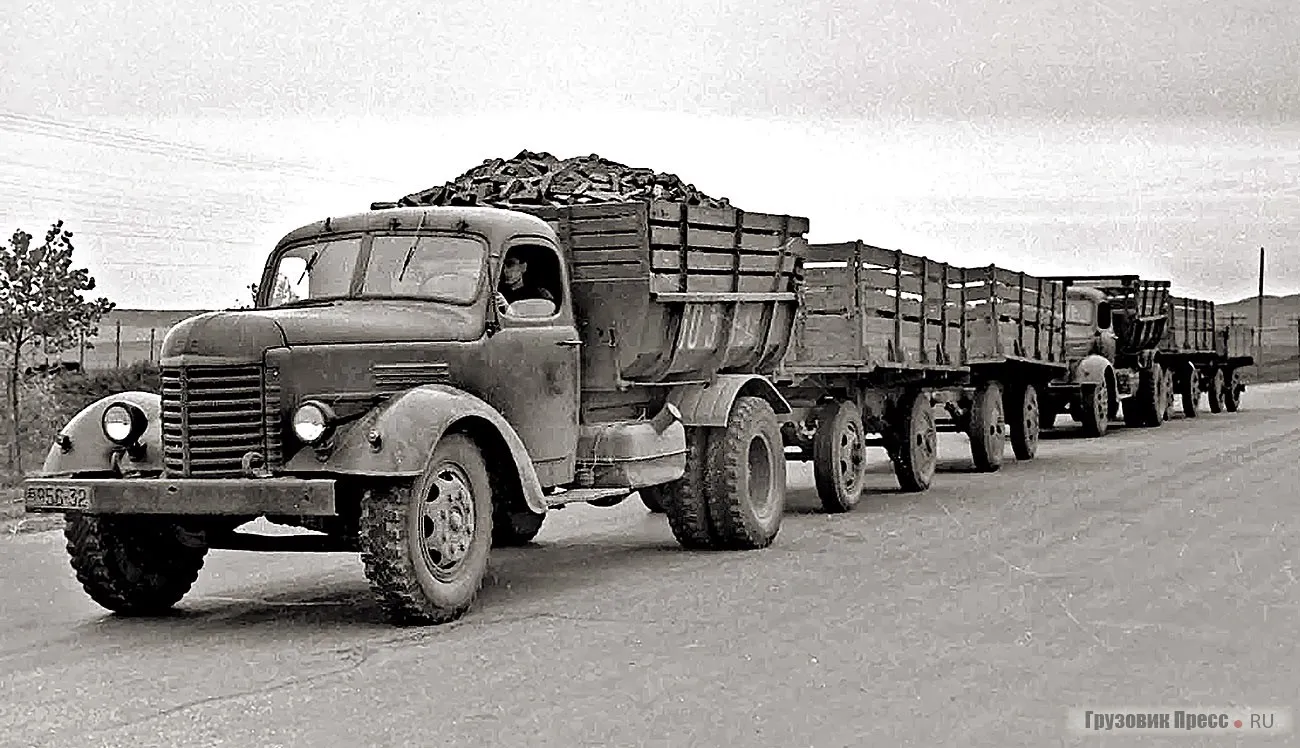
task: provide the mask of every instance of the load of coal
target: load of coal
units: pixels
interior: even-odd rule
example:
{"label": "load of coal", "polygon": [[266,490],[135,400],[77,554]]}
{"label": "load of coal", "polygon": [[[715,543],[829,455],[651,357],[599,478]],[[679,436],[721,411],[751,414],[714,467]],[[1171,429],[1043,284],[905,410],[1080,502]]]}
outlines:
{"label": "load of coal", "polygon": [[537,153],[526,150],[509,159],[489,159],[445,184],[407,195],[394,203],[374,203],[371,208],[434,206],[482,206],[504,208],[564,207],[573,205],[634,202],[657,200],[718,208],[732,208],[727,198],[712,198],[673,174],[656,172],[652,169],[631,167],[595,155],[562,159],[545,152]]}

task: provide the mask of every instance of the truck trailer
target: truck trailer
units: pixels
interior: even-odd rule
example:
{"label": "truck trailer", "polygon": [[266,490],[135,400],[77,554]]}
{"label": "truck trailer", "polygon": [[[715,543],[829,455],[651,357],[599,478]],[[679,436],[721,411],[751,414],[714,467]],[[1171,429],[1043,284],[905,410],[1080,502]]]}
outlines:
{"label": "truck trailer", "polygon": [[[641,490],[662,503],[679,543],[690,548],[755,549],[770,545],[780,529],[785,501],[785,465],[779,421],[792,410],[770,378],[787,351],[798,306],[797,286],[808,224],[805,218],[645,201],[524,211],[477,207],[392,208],[324,219],[287,233],[267,256],[255,308],[204,313],[174,325],[162,342],[160,392],[127,392],[101,399],[71,418],[51,446],[40,475],[24,485],[27,511],[64,513],[70,560],[85,591],[101,606],[123,614],[158,614],[181,600],[196,579],[209,548],[359,552],[374,592],[393,622],[443,623],[469,610],[483,581],[491,546],[526,544],[536,535],[548,510],[574,503],[614,505]],[[267,537],[238,530],[257,516],[317,531],[314,535]],[[533,295],[508,303],[498,289],[507,272]]]}
{"label": "truck trailer", "polygon": [[937,463],[937,405],[947,412],[953,429],[968,434],[976,469],[991,471],[1001,466],[1008,430],[1015,456],[1026,461],[1036,454],[1039,430],[1039,390],[1066,371],[1064,340],[1064,294],[1061,284],[996,267],[964,268],[860,242],[810,245],[805,266],[804,302],[798,312],[790,350],[776,375],[782,393],[794,408],[785,427],[785,440],[801,460],[812,460],[819,496],[827,512],[850,511],[861,498],[866,449],[884,447],[903,491],[924,491],[931,485]]}

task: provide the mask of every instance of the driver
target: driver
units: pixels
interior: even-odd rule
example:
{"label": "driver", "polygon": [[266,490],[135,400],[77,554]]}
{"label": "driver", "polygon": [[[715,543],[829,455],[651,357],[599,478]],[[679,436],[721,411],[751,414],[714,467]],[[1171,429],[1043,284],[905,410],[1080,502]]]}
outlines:
{"label": "driver", "polygon": [[514,254],[507,256],[503,264],[502,274],[495,298],[498,309],[505,314],[509,304],[526,299],[542,299],[555,304],[555,299],[549,291],[532,283],[529,279],[527,262]]}

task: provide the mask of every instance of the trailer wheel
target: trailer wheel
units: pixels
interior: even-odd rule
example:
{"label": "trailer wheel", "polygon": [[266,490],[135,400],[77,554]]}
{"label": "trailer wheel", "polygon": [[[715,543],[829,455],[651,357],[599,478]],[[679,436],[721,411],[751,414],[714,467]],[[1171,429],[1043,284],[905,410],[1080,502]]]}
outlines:
{"label": "trailer wheel", "polygon": [[837,401],[821,407],[813,443],[813,461],[815,484],[824,509],[827,513],[841,513],[851,511],[861,500],[866,462],[864,428],[860,411],[854,403],[847,401]]}
{"label": "trailer wheel", "polygon": [[1216,367],[1211,375],[1207,390],[1207,400],[1210,411],[1216,414],[1222,412],[1224,403],[1225,376],[1222,369]]}
{"label": "trailer wheel", "polygon": [[719,548],[738,550],[758,549],[770,545],[780,529],[786,502],[786,462],[780,425],[770,404],[759,397],[741,396],[734,403],[727,426],[710,438],[707,453],[708,468],[705,485],[709,516],[713,525],[715,542]]}
{"label": "trailer wheel", "polygon": [[972,401],[970,413],[970,424],[968,433],[973,464],[978,472],[996,472],[1002,465],[1006,439],[1003,394],[1001,385],[995,381],[977,387]]}
{"label": "trailer wheel", "polygon": [[1109,428],[1110,414],[1110,404],[1109,389],[1106,384],[1082,385],[1079,413],[1085,437],[1098,438],[1104,436]]}
{"label": "trailer wheel", "polygon": [[1163,371],[1161,382],[1161,390],[1163,396],[1161,402],[1161,422],[1171,420],[1175,408],[1177,393],[1175,386],[1175,379],[1173,369],[1166,367]]}
{"label": "trailer wheel", "polygon": [[183,530],[175,523],[151,517],[131,516],[95,516],[67,513],[64,531],[67,552],[78,581],[95,603],[122,616],[141,616],[158,615],[169,610],[187,594],[202,568],[207,551],[205,544],[187,539]]}
{"label": "trailer wheel", "polygon": [[452,433],[439,441],[423,474],[415,480],[397,482],[368,491],[361,502],[360,527],[361,555],[367,578],[391,622],[443,624],[461,617],[472,605],[485,577],[493,533],[493,506],[488,472],[479,448],[467,436]]}
{"label": "trailer wheel", "polygon": [[1027,461],[1035,457],[1040,435],[1041,417],[1039,406],[1038,390],[1032,383],[1013,385],[1007,396],[1006,410],[1012,417],[1009,423],[1010,438],[1014,454],[1017,460]]}
{"label": "trailer wheel", "polygon": [[652,502],[662,506],[674,537],[683,548],[694,550],[710,549],[715,545],[712,525],[705,496],[705,478],[707,466],[707,450],[711,430],[700,427],[687,427],[686,432],[686,468],[683,477],[670,483],[641,488],[639,492],[648,505]]}
{"label": "trailer wheel", "polygon": [[891,455],[896,476],[904,492],[919,492],[927,490],[931,486],[937,463],[937,432],[933,410],[928,396],[922,391],[911,391],[901,398],[892,427],[893,432]]}
{"label": "trailer wheel", "polygon": [[1226,376],[1226,384],[1223,391],[1223,404],[1226,410],[1230,413],[1234,413],[1238,411],[1240,406],[1241,386],[1241,379],[1238,370],[1233,369]]}
{"label": "trailer wheel", "polygon": [[1198,415],[1200,395],[1199,376],[1194,369],[1189,371],[1181,386],[1181,400],[1183,415],[1188,418],[1194,418]]}

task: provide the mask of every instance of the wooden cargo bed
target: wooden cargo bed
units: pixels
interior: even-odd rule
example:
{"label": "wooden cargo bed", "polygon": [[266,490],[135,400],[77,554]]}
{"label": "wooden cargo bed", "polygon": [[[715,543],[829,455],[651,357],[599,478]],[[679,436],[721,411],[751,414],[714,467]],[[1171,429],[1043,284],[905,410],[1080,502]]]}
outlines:
{"label": "wooden cargo bed", "polygon": [[968,269],[860,242],[810,245],[805,266],[804,304],[796,320],[794,336],[782,370],[792,375],[868,373],[877,370],[949,371],[1014,363],[1064,367],[1064,293],[1061,284],[995,267]]}
{"label": "wooden cargo bed", "polygon": [[1161,342],[1160,349],[1163,354],[1201,354],[1212,355],[1217,352],[1215,306],[1212,301],[1198,299],[1169,296],[1169,316]]}
{"label": "wooden cargo bed", "polygon": [[630,405],[645,400],[637,386],[705,379],[715,373],[744,372],[771,373],[786,351],[797,304],[797,286],[809,223],[806,218],[650,201],[528,210],[552,225],[570,259],[573,295],[583,343],[583,391],[602,395],[584,398],[584,409],[625,401]]}

